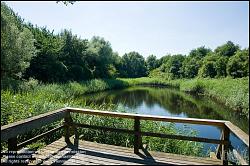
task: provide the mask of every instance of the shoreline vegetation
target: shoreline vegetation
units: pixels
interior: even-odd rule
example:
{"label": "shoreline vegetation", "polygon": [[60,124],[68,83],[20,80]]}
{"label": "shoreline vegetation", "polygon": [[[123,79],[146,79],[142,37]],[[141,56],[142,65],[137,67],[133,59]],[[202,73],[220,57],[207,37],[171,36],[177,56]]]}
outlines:
{"label": "shoreline vegetation", "polygon": [[[143,78],[138,78],[130,79],[126,78],[110,79],[94,79],[89,81],[77,82],[72,82],[61,84],[56,83],[50,84],[40,84],[35,80],[32,79],[27,82],[23,82],[17,86],[12,87],[10,86],[5,90],[1,90],[1,113],[2,111],[1,125],[5,125],[21,119],[33,116],[62,107],[71,106],[81,106],[85,104],[80,101],[75,99],[85,94],[100,92],[105,90],[120,89],[132,86],[143,85],[165,86],[171,88],[175,88],[185,92],[197,95],[204,95],[212,98],[232,109],[243,114],[249,118],[249,94],[248,96],[249,88],[249,77],[234,79],[230,78],[216,79],[191,79],[187,80],[183,79],[175,80],[169,80],[171,81],[155,78],[141,77]],[[19,115],[18,111],[24,113]]]}
{"label": "shoreline vegetation", "polygon": [[240,78],[236,79],[230,78],[222,78],[218,79],[204,78],[186,79],[166,80],[158,78],[148,78],[144,78],[128,79],[118,79],[124,81],[131,85],[157,85],[164,86],[173,88],[177,88],[178,90],[196,95],[203,95],[212,98],[218,102],[223,104],[233,110],[241,112],[249,118],[249,77]]}

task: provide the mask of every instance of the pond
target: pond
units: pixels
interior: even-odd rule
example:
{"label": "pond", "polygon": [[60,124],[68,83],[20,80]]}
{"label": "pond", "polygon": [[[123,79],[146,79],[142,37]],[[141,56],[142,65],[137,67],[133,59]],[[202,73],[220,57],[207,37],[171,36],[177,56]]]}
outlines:
{"label": "pond", "polygon": [[[124,107],[127,112],[142,114],[155,115],[168,116],[172,117],[195,118],[206,119],[227,120],[231,122],[236,125],[248,134],[249,132],[249,120],[238,112],[231,110],[223,105],[216,102],[206,97],[200,96],[195,96],[173,89],[161,87],[155,87],[137,86],[119,90],[113,90],[92,94],[86,95],[83,97],[87,105],[93,103],[100,105],[104,103],[114,104],[118,107]],[[216,139],[220,139],[220,129],[216,127],[203,125],[185,125],[197,131],[199,137],[211,138]],[[245,149],[244,144],[232,134],[230,134],[230,139],[234,148],[241,151]],[[213,144],[204,143],[204,153],[207,153],[209,149],[215,151],[217,145]],[[183,127],[183,124],[175,124],[178,127]]]}

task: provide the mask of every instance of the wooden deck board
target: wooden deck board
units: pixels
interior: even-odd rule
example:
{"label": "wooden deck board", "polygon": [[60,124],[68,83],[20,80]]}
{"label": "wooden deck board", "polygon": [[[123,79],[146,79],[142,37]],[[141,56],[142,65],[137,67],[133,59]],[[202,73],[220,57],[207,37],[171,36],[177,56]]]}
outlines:
{"label": "wooden deck board", "polygon": [[[161,157],[161,159],[166,158],[171,159],[169,158],[173,158],[175,159],[179,157],[183,158],[181,159],[185,159],[189,161],[195,160],[193,161],[196,161],[198,159],[202,159],[201,163],[202,162],[213,162],[214,160],[210,158],[199,158],[191,156],[186,156],[182,155],[172,154],[160,152],[152,152],[151,150],[150,155],[154,155],[154,158],[158,158]],[[136,157],[140,158],[141,157],[133,153],[133,149],[124,147],[110,145],[102,144],[102,147],[103,151],[108,152],[113,152],[114,150],[120,154],[128,155],[132,157]],[[81,141],[81,145],[85,147],[87,147],[95,149],[99,147],[99,144],[92,142],[85,141]],[[144,157],[148,156],[141,150],[140,149],[140,153],[143,154],[143,158]]]}
{"label": "wooden deck board", "polygon": [[34,157],[38,160],[40,160],[42,165],[55,164],[55,163],[65,165],[73,164],[76,165],[138,165],[174,165],[211,165],[220,165],[221,161],[216,159],[195,157],[180,155],[158,152],[154,152],[150,151],[140,150],[140,154],[134,154],[133,149],[129,148],[111,145],[97,143],[85,141],[80,140],[78,148],[74,147],[75,146],[70,147],[66,145],[63,137],[42,149],[37,151],[37,154],[34,154]]}

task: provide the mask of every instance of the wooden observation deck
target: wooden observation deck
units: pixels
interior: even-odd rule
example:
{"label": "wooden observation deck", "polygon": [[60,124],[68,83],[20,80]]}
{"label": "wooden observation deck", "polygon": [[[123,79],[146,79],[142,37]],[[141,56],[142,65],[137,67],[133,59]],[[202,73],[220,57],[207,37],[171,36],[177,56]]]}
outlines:
{"label": "wooden observation deck", "polygon": [[[228,164],[228,154],[230,143],[229,137],[231,132],[243,142],[249,148],[249,136],[236,126],[228,121],[203,119],[185,118],[180,118],[161,116],[144,115],[125,113],[111,112],[67,107],[62,109],[61,109],[9,124],[1,127],[1,141],[8,141],[8,152],[15,151],[22,153],[19,149],[59,130],[64,129],[64,134],[60,139],[33,153],[32,156],[35,159],[27,164],[52,165],[56,164],[61,165],[136,165],[189,165],[217,165],[221,164],[226,165]],[[159,152],[148,151],[141,141],[143,136],[148,136],[172,139],[192,141],[211,143],[218,144],[215,156],[214,157],[208,158],[195,157]],[[213,139],[197,137],[174,135],[141,131],[140,126],[140,120],[156,121],[180,123],[194,124],[215,126],[221,128],[221,139]],[[77,130],[80,127],[115,132],[120,132],[134,135],[134,148],[130,148],[118,146],[96,143],[87,141],[79,140],[79,134]],[[116,118],[126,118],[134,120],[134,128],[133,130],[91,125],[87,124],[82,124],[74,122],[70,115],[74,113],[79,113],[100,116],[104,116]],[[58,127],[20,143],[17,142],[17,136],[24,134],[34,129],[36,129],[62,119],[64,119],[64,123]],[[8,154],[1,152],[1,164],[10,164],[11,162],[16,163],[10,157],[10,152]],[[239,158],[240,164],[247,164],[245,160],[237,153]],[[14,160],[18,158],[18,153],[16,153]]]}

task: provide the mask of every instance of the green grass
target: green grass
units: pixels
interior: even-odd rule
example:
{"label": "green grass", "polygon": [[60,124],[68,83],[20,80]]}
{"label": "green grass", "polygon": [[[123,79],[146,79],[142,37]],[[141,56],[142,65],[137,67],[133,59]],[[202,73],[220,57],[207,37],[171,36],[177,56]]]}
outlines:
{"label": "green grass", "polygon": [[148,85],[163,86],[179,88],[179,82],[177,81],[168,81],[163,79],[153,78],[146,77],[143,77],[139,78],[121,78],[117,79],[119,80],[129,85],[129,86],[140,85]]}
{"label": "green grass", "polygon": [[209,97],[213,98],[231,108],[232,109],[236,110],[241,112],[249,118],[249,79],[248,77],[246,78],[242,78],[234,79],[230,78],[214,79],[198,79],[186,80],[180,81],[180,90],[183,91],[188,92],[199,93]]}

